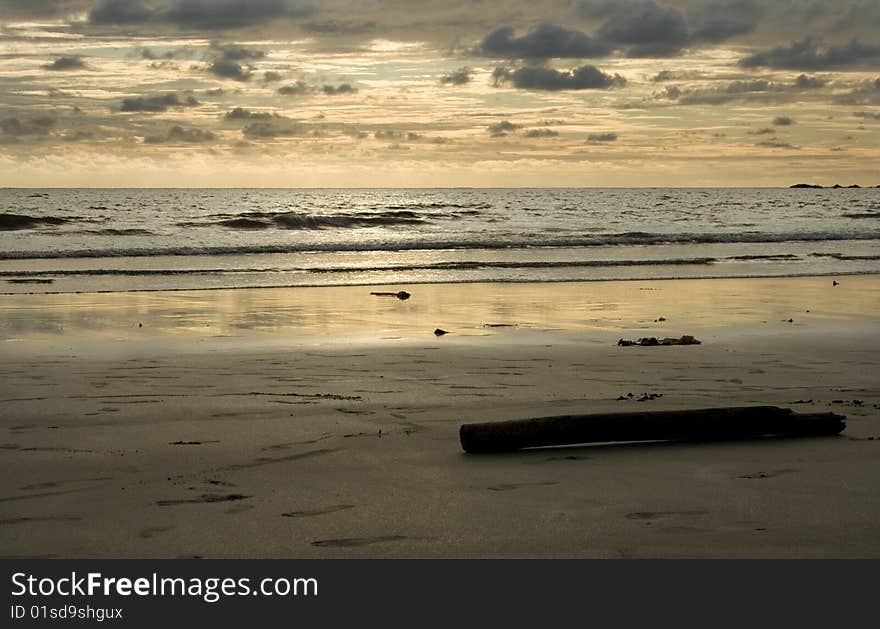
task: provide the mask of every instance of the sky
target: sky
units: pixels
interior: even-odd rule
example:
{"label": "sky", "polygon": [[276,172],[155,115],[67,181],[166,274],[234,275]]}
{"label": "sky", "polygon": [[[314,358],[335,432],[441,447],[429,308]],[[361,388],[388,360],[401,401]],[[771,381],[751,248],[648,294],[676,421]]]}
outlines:
{"label": "sky", "polygon": [[510,187],[785,186],[800,182],[880,185],[880,0],[71,0],[0,0],[0,187]]}

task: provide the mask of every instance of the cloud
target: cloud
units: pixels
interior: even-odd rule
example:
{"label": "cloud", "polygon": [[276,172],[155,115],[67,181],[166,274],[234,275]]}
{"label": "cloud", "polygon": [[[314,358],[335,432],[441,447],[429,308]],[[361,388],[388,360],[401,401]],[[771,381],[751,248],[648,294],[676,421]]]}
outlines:
{"label": "cloud", "polygon": [[199,105],[198,101],[192,96],[188,96],[185,100],[181,100],[176,93],[171,93],[125,98],[122,103],[121,111],[126,112],[163,112],[172,107],[190,107]]}
{"label": "cloud", "polygon": [[244,67],[238,62],[264,58],[266,54],[263,50],[247,48],[236,44],[224,44],[212,43],[211,49],[215,57],[214,61],[209,65],[208,70],[212,73],[223,78],[228,78],[240,81],[247,81],[252,77],[253,67]]}
{"label": "cloud", "polygon": [[463,85],[469,83],[471,80],[472,71],[467,67],[463,67],[453,72],[442,76],[438,82],[442,85]]}
{"label": "cloud", "polygon": [[609,45],[593,39],[581,31],[568,29],[548,22],[543,22],[523,36],[515,37],[513,27],[502,26],[495,29],[485,36],[478,47],[478,52],[486,56],[527,59],[576,58],[585,58],[608,55],[610,51]]}
{"label": "cloud", "polygon": [[652,82],[661,82],[678,79],[680,77],[672,71],[668,70],[662,70],[655,75],[651,79]]}
{"label": "cloud", "polygon": [[101,0],[88,12],[88,21],[94,24],[130,24],[141,23],[149,21],[154,17],[154,13],[140,0]]}
{"label": "cloud", "polygon": [[304,81],[298,80],[296,83],[280,87],[277,91],[279,95],[295,96],[304,95],[310,92],[309,86]]}
{"label": "cloud", "polygon": [[89,22],[96,24],[134,24],[152,22],[173,24],[181,27],[211,29],[227,29],[238,28],[286,17],[301,17],[313,14],[317,10],[311,4],[290,0],[174,0],[149,6],[141,0],[100,0],[88,13]]}
{"label": "cloud", "polygon": [[46,115],[25,118],[11,117],[0,119],[0,130],[6,136],[14,137],[25,136],[45,136],[50,134],[55,128],[57,122],[56,118]]}
{"label": "cloud", "polygon": [[578,0],[575,4],[575,12],[582,17],[589,19],[595,19],[606,18],[611,16],[630,13],[646,5],[654,4],[653,0]]}
{"label": "cloud", "polygon": [[795,120],[790,117],[786,116],[780,116],[773,119],[773,125],[778,126],[790,126],[795,124]]}
{"label": "cloud", "polygon": [[556,137],[560,134],[556,131],[551,129],[543,128],[538,129],[530,129],[525,133],[525,137],[530,138],[543,138]]}
{"label": "cloud", "polygon": [[859,118],[876,120],[880,120],[880,112],[859,111],[857,112],[853,112],[854,116]]}
{"label": "cloud", "polygon": [[280,117],[277,113],[265,112],[253,112],[241,107],[236,107],[225,114],[224,117],[227,120],[269,120]]}
{"label": "cloud", "polygon": [[374,133],[374,137],[378,140],[387,141],[397,141],[416,142],[424,139],[424,135],[414,132],[406,132],[391,130],[379,130]]}
{"label": "cloud", "polygon": [[217,76],[224,78],[228,78],[239,81],[248,81],[251,77],[252,72],[249,68],[245,68],[240,64],[235,61],[220,58],[209,65],[208,70]]}
{"label": "cloud", "polygon": [[266,57],[266,52],[262,50],[248,48],[235,44],[223,44],[213,43],[211,47],[222,59],[236,61],[260,59]]}
{"label": "cloud", "polygon": [[756,143],[755,146],[767,148],[787,149],[792,150],[798,150],[798,147],[786,142],[775,139],[768,140]]}
{"label": "cloud", "polygon": [[880,77],[874,80],[866,82],[862,85],[852,90],[848,93],[837,98],[837,102],[849,105],[867,105],[880,104]]}
{"label": "cloud", "polygon": [[80,69],[87,67],[80,57],[76,56],[63,56],[58,58],[57,58],[51,63],[41,66],[45,69],[56,71],[62,71]]}
{"label": "cloud", "polygon": [[817,77],[812,77],[802,74],[795,79],[794,86],[797,89],[815,89],[823,87],[829,82],[825,79]]}
{"label": "cloud", "polygon": [[520,128],[521,126],[506,120],[488,126],[488,131],[495,137],[499,137],[507,135],[507,133],[514,132]]}
{"label": "cloud", "polygon": [[329,85],[323,85],[321,89],[324,94],[329,96],[342,95],[357,93],[357,89],[346,83],[344,83],[337,86]]}
{"label": "cloud", "polygon": [[175,24],[212,29],[221,29],[242,27],[281,17],[299,17],[312,14],[315,10],[313,5],[285,0],[175,0],[162,18]]}
{"label": "cloud", "polygon": [[612,75],[607,74],[592,65],[585,65],[580,67],[565,71],[544,67],[525,67],[514,70],[498,67],[493,73],[496,85],[511,82],[515,87],[523,89],[557,91],[564,90],[602,89],[626,85],[626,80],[618,74]]}
{"label": "cloud", "polygon": [[315,21],[307,22],[301,25],[302,29],[307,32],[329,35],[357,35],[369,32],[376,29],[377,25],[374,21],[359,22],[330,19],[331,20]]}
{"label": "cloud", "polygon": [[185,128],[176,124],[170,128],[165,135],[152,135],[145,137],[144,142],[150,144],[177,143],[204,143],[216,140],[216,136],[213,132],[194,128]]}
{"label": "cloud", "polygon": [[691,30],[692,39],[711,42],[722,42],[734,36],[750,33],[755,30],[763,14],[762,8],[756,0],[703,0],[688,3],[687,17]]}
{"label": "cloud", "polygon": [[589,134],[587,138],[587,142],[592,143],[615,142],[618,138],[618,134],[613,132],[605,132],[601,133],[593,133]]}
{"label": "cloud", "polygon": [[279,73],[274,71],[266,71],[263,76],[263,80],[267,82],[276,82],[282,80],[283,76]]}
{"label": "cloud", "polygon": [[717,105],[740,100],[766,100],[781,97],[784,88],[763,79],[733,81],[722,86],[685,91],[673,86],[669,87],[662,96],[678,101],[681,105]]}
{"label": "cloud", "polygon": [[66,8],[66,4],[65,0],[0,0],[0,13],[5,17],[20,16],[25,17],[50,16]]}
{"label": "cloud", "polygon": [[855,39],[847,44],[839,46],[822,47],[819,41],[809,36],[794,42],[789,46],[782,46],[759,52],[742,59],[739,64],[745,67],[766,67],[782,69],[798,69],[811,70],[838,67],[860,66],[880,61],[880,45],[864,44]]}
{"label": "cloud", "polygon": [[271,122],[254,122],[245,126],[242,130],[244,137],[251,140],[262,139],[271,139],[279,137],[289,137],[301,135],[301,129],[292,125],[284,125]]}
{"label": "cloud", "polygon": [[629,46],[628,55],[633,57],[652,56],[665,56],[677,54],[689,41],[688,25],[681,11],[673,7],[662,7],[651,1],[643,2],[625,2],[615,10],[597,32],[598,37],[613,44]]}

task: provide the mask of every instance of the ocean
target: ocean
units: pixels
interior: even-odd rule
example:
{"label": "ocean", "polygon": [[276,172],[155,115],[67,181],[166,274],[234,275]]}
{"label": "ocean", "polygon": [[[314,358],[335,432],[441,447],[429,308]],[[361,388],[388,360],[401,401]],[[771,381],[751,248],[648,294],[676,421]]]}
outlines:
{"label": "ocean", "polygon": [[157,189],[0,189],[0,294],[348,285],[394,285],[447,282],[528,282],[868,274],[880,272],[880,189]]}

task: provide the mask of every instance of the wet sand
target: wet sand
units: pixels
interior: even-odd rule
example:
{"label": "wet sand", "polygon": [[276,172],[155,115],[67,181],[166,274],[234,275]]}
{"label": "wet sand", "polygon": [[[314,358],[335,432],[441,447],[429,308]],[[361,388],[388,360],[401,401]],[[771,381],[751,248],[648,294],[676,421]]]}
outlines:
{"label": "wet sand", "polygon": [[[880,319],[880,277],[844,277],[836,288],[830,278],[486,285],[448,285],[27,296],[0,296],[0,557],[880,557]],[[492,456],[464,455],[457,440],[460,423],[578,413],[689,408],[756,404],[846,414],[849,426],[840,437],[708,444],[638,444],[561,448]],[[702,346],[617,347],[619,337],[696,335]],[[407,301],[368,295],[384,288],[412,292]],[[434,337],[437,326],[451,334]]]}

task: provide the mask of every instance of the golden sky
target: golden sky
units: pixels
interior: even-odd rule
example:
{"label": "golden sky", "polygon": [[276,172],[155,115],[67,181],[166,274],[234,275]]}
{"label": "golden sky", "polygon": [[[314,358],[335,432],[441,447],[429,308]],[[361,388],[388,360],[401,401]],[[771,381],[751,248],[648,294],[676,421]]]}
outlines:
{"label": "golden sky", "polygon": [[0,0],[0,186],[448,187],[453,186],[783,186],[798,182],[880,184],[880,0],[511,0],[326,0]]}

